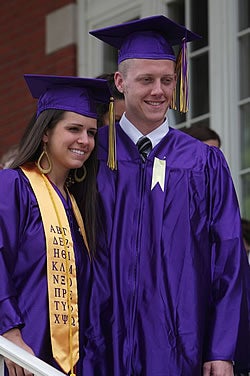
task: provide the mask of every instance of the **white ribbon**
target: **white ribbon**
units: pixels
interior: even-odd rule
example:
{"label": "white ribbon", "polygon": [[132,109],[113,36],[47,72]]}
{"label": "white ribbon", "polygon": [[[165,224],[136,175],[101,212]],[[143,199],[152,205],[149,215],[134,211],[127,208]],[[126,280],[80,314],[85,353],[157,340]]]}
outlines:
{"label": "white ribbon", "polygon": [[151,191],[155,187],[158,182],[160,186],[163,192],[164,192],[165,178],[166,165],[166,161],[164,160],[159,159],[155,157],[154,159],[153,172],[152,176]]}

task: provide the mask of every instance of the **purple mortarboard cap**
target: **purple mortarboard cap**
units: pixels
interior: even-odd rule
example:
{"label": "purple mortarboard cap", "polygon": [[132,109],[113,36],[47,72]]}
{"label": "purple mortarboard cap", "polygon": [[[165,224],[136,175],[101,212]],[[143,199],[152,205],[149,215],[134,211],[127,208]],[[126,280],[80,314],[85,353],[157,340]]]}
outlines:
{"label": "purple mortarboard cap", "polygon": [[118,59],[118,64],[124,60],[135,58],[139,59],[172,60],[177,60],[174,52],[172,46],[177,45],[182,45],[183,42],[188,42],[193,40],[200,39],[200,36],[192,32],[185,27],[177,23],[162,15],[156,15],[125,23],[90,31],[90,34],[116,48],[119,50]]}
{"label": "purple mortarboard cap", "polygon": [[55,109],[75,112],[82,115],[93,118],[97,118],[96,106],[96,102],[109,102],[111,96],[107,81],[102,79],[83,78],[79,77],[42,75],[25,74],[24,77],[31,93],[34,98],[38,98],[37,113],[37,118],[41,112],[48,109]]}

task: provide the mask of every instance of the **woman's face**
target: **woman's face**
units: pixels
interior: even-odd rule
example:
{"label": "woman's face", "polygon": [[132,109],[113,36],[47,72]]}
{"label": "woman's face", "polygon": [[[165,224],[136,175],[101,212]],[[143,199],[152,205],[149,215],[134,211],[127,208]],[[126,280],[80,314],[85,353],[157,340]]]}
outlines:
{"label": "woman's face", "polygon": [[214,146],[219,148],[220,147],[219,145],[219,141],[215,139],[209,139],[205,141],[203,141],[203,142],[208,145],[210,146]]}
{"label": "woman's face", "polygon": [[43,138],[44,143],[46,143],[46,148],[54,170],[67,173],[71,169],[75,169],[80,168],[89,157],[95,146],[95,137],[97,130],[97,123],[96,119],[91,118],[72,112],[66,111],[62,120],[59,121],[54,128],[47,131]]}

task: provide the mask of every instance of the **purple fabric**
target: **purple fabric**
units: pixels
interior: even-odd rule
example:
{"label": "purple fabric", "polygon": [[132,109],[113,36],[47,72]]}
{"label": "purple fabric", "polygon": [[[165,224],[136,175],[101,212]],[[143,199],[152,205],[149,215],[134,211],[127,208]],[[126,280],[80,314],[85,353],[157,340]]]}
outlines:
{"label": "purple fabric", "polygon": [[[48,308],[48,301],[46,267],[46,252],[44,232],[41,221],[40,213],[35,197],[27,179],[20,170],[0,170],[0,273],[1,277],[0,292],[0,335],[14,327],[21,327],[24,341],[34,350],[36,356],[55,367],[59,368],[53,359],[51,349]],[[89,296],[90,272],[90,263],[70,205],[61,196],[68,217],[74,243],[78,282],[79,315],[80,325],[80,359],[77,375],[81,375],[85,326],[88,318],[87,311]]]}
{"label": "purple fabric", "polygon": [[120,50],[118,57],[118,63],[126,59],[135,58],[144,59],[166,59],[175,60],[175,55],[172,46],[177,45],[181,45],[184,37],[186,42],[198,39],[200,39],[200,36],[190,31],[186,27],[176,23],[170,19],[162,15],[157,15],[136,20],[91,31],[88,33]]}
{"label": "purple fabric", "polygon": [[58,109],[62,110],[75,112],[79,114],[93,118],[97,118],[96,108],[95,103],[91,98],[88,91],[85,89],[65,87],[66,88],[52,88],[47,90],[39,99],[38,103],[37,116],[43,111],[49,109]]}
{"label": "purple fabric", "polygon": [[[103,230],[99,233],[99,257],[94,264],[94,277],[90,315],[91,323],[88,333],[84,371],[89,375],[197,376],[202,375],[202,363],[208,360],[235,360],[236,345],[243,360],[249,343],[249,326],[244,283],[244,270],[250,273],[242,243],[240,218],[237,200],[227,164],[220,150],[206,145],[172,128],[167,136],[152,150],[145,164],[141,161],[137,148],[118,125],[117,130],[117,147],[118,171],[111,171],[106,164],[107,160],[108,128],[100,128],[99,168],[98,181]],[[158,184],[151,192],[152,169],[154,157],[166,160],[166,176],[164,193]],[[239,328],[244,328],[244,332],[238,336]]]}
{"label": "purple fabric", "polygon": [[175,54],[170,44],[166,41],[165,37],[157,32],[151,31],[145,31],[141,32],[135,32],[130,34],[125,38],[121,48],[118,55],[118,64],[123,60],[136,58],[139,59],[152,59],[176,60]]}
{"label": "purple fabric", "polygon": [[97,118],[96,106],[96,102],[101,102],[108,103],[111,95],[106,80],[88,78],[64,76],[35,75],[29,74],[25,74],[24,77],[32,95],[35,98],[39,98],[38,102],[37,117],[43,111],[49,109],[55,109],[75,112],[82,115],[93,118]]}

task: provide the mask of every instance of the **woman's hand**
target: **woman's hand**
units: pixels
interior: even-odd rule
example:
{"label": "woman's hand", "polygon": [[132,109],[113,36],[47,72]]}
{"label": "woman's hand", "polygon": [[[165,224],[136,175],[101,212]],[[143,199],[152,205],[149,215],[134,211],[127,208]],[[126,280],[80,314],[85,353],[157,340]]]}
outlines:
{"label": "woman's hand", "polygon": [[[4,333],[3,336],[4,337],[18,346],[22,348],[27,351],[33,355],[34,355],[34,353],[32,349],[23,341],[21,333],[19,329],[18,328],[14,328]],[[12,361],[6,358],[5,357],[5,362],[8,369],[9,375],[10,376],[29,376],[34,375],[29,371],[24,369],[20,366],[16,364]]]}

